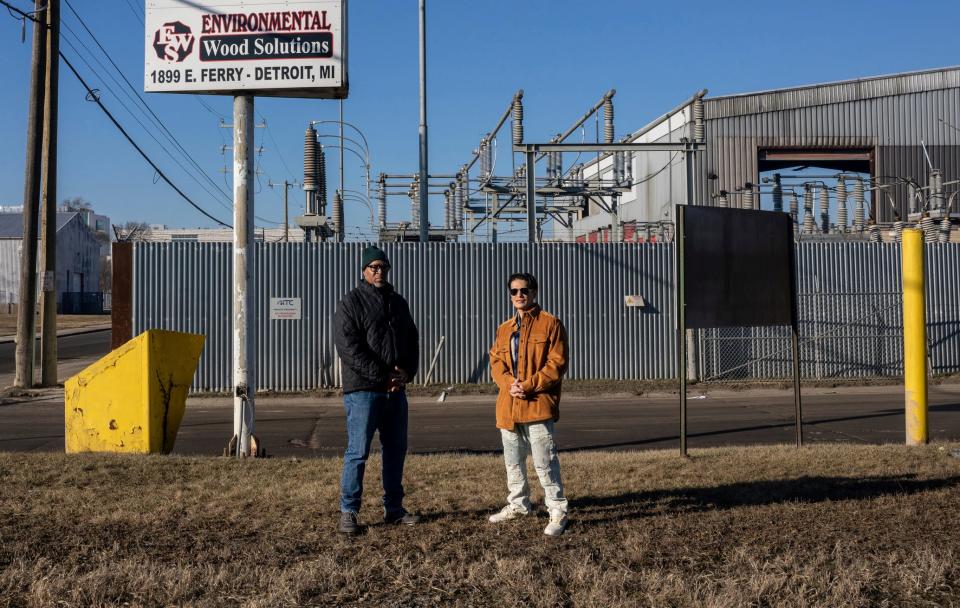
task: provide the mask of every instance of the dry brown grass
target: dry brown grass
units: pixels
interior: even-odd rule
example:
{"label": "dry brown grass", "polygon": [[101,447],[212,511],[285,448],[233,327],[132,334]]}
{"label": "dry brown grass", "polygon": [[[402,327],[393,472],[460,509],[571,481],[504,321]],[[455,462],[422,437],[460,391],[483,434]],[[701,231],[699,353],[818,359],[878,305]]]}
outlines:
{"label": "dry brown grass", "polygon": [[[110,325],[112,316],[108,315],[57,315],[57,326],[58,330],[81,328],[100,325]],[[16,335],[17,330],[17,314],[0,314],[0,336]],[[40,320],[38,315],[37,322],[38,333],[39,332]]]}
{"label": "dry brown grass", "polygon": [[423,514],[426,522],[410,529],[379,524],[377,462],[368,467],[367,500],[360,518],[371,526],[353,540],[335,534],[339,459],[238,461],[224,459],[0,454],[0,606],[243,606],[356,605],[387,606],[943,606],[960,604],[960,517],[960,460],[949,456],[952,447],[819,446],[797,450],[787,447],[702,450],[685,461],[672,452],[562,454],[563,470],[572,508],[572,524],[566,536],[555,541],[542,536],[543,514],[494,527],[484,518],[500,506],[506,491],[500,457],[447,455],[410,457],[407,468],[408,506]]}

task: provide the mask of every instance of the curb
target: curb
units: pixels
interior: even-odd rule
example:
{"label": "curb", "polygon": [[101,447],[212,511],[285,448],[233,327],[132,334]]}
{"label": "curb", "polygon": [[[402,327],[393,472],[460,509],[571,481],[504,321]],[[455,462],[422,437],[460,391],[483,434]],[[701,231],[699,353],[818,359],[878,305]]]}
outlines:
{"label": "curb", "polygon": [[[112,330],[112,324],[105,324],[101,325],[70,329],[59,331],[57,333],[57,337],[60,337],[105,331]],[[11,335],[9,336],[0,336],[0,344],[12,343],[16,341],[16,335]]]}

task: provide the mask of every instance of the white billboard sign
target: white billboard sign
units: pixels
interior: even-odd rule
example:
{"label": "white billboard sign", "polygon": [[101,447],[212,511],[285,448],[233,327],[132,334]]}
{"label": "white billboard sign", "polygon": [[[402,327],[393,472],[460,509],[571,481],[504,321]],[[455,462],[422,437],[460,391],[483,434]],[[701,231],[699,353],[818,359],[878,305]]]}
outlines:
{"label": "white billboard sign", "polygon": [[348,94],[346,27],[346,0],[146,0],[144,91],[343,99]]}

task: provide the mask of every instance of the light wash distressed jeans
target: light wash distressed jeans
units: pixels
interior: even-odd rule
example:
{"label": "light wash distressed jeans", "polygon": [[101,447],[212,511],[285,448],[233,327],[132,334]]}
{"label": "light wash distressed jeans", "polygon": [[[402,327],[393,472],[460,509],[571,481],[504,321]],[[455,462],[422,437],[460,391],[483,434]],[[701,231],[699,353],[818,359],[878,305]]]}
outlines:
{"label": "light wash distressed jeans", "polygon": [[516,510],[525,513],[531,511],[530,494],[526,471],[526,459],[528,454],[532,454],[535,468],[545,495],[545,505],[551,514],[567,515],[568,502],[564,495],[559,462],[553,436],[554,424],[552,419],[544,422],[521,424],[516,424],[513,432],[501,428],[501,433],[509,494],[507,498],[508,504]]}

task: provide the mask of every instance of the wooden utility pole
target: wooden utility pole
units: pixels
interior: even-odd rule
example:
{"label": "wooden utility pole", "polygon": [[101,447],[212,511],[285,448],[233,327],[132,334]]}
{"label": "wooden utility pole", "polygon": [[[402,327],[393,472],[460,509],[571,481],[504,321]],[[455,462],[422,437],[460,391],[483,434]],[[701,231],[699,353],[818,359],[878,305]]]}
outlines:
{"label": "wooden utility pole", "polygon": [[44,78],[46,58],[46,0],[35,0],[30,93],[28,109],[24,196],[22,201],[24,222],[20,274],[15,373],[14,386],[25,389],[33,385],[34,349],[36,322],[37,252],[39,192],[41,171],[42,115],[44,103]]}
{"label": "wooden utility pole", "polygon": [[40,386],[57,386],[57,293],[56,270],[56,203],[58,108],[59,26],[59,0],[47,0],[47,27],[44,108],[44,121],[42,151],[43,165],[41,198],[43,211],[41,240],[42,268],[42,280],[40,308],[41,327],[40,358],[41,369]]}

